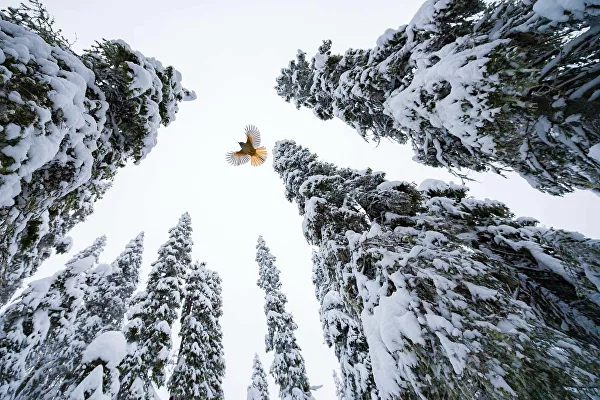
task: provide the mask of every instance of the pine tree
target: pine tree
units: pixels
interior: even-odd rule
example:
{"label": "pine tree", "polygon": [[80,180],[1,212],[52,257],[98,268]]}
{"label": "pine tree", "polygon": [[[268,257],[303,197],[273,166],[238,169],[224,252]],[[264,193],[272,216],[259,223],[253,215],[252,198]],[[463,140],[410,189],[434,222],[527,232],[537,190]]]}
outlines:
{"label": "pine tree", "polygon": [[177,364],[170,379],[168,384],[171,400],[198,399],[223,399],[222,381],[225,371],[225,363],[223,357],[222,335],[219,319],[222,315],[221,280],[216,272],[206,269],[205,264],[196,262],[192,266],[187,276],[185,290],[186,295],[181,320],[182,327],[180,333],[181,341]]}
{"label": "pine tree", "polygon": [[126,353],[126,340],[122,332],[118,331],[106,331],[94,339],[87,347],[83,353],[81,359],[81,365],[78,371],[78,378],[73,381],[76,386],[69,386],[63,398],[74,400],[84,400],[92,398],[97,399],[104,399],[108,400],[116,397],[119,390],[119,372],[117,368],[118,365]]}
{"label": "pine tree", "polygon": [[2,330],[0,337],[0,396],[9,399],[54,398],[45,396],[48,390],[60,382],[63,362],[69,359],[63,356],[77,343],[77,326],[76,321],[84,306],[84,298],[86,291],[86,274],[97,262],[106,240],[103,236],[95,240],[93,244],[76,255],[66,263],[66,267],[52,276],[32,282],[19,299],[8,307],[0,317],[0,326]]}
{"label": "pine tree", "polygon": [[130,160],[140,163],[156,144],[158,128],[174,121],[179,102],[194,99],[196,95],[181,86],[181,74],[173,68],[133,50],[123,41],[103,41],[80,55],[73,53],[68,42],[54,26],[52,18],[38,0],[32,0],[31,4],[0,11],[0,40],[3,53],[3,74],[0,80],[0,123],[4,128],[0,135],[0,303],[6,303],[26,278],[33,274],[55,247],[58,252],[64,251],[64,236],[74,226],[93,212],[93,203],[105,193],[116,173]]}
{"label": "pine tree", "polygon": [[254,356],[252,370],[252,381],[251,385],[247,388],[248,393],[247,400],[269,400],[268,384],[266,379],[266,375],[259,357],[257,353]]}
{"label": "pine tree", "polygon": [[346,400],[345,393],[345,386],[343,382],[340,379],[336,371],[334,370],[332,375],[333,375],[334,384],[336,389],[336,395],[338,400]]}
{"label": "pine tree", "polygon": [[122,322],[127,310],[127,306],[139,282],[139,273],[142,263],[143,252],[144,232],[142,232],[127,244],[125,249],[111,265],[107,288],[96,292],[94,299],[96,300],[95,305],[98,311],[95,315],[101,315],[106,319],[102,324],[109,330],[120,330]]}
{"label": "pine tree", "polygon": [[159,248],[157,261],[153,263],[145,291],[134,296],[128,315],[129,323],[124,327],[129,351],[119,366],[121,381],[118,399],[151,399],[152,382],[158,386],[165,385],[165,365],[172,347],[171,329],[181,305],[184,289],[184,278],[191,264],[192,235],[191,219],[188,213],[183,213],[176,227],[170,229],[168,241]]}
{"label": "pine tree", "polygon": [[[318,246],[315,269],[335,271],[328,275],[337,281],[338,294],[322,303],[321,311],[329,304],[340,304],[346,318],[361,326],[366,338],[379,398],[503,398],[513,396],[529,398],[572,399],[599,394],[596,383],[598,366],[597,330],[599,325],[597,304],[599,263],[598,243],[578,234],[538,227],[531,218],[514,219],[507,207],[496,201],[467,198],[467,187],[428,179],[417,189],[413,183],[385,181],[383,173],[338,168],[331,164],[318,161],[315,155],[291,141],[280,141],[274,148],[274,167],[285,183],[286,197],[296,202],[303,219],[304,234],[310,244]],[[351,392],[348,381],[344,380],[346,394]],[[538,302],[540,298],[546,301],[542,308]]]}
{"label": "pine tree", "polygon": [[313,280],[317,299],[321,305],[319,312],[325,338],[325,343],[329,346],[334,348],[334,353],[339,360],[342,379],[346,384],[344,394],[348,399],[361,399],[368,400],[378,397],[377,390],[373,376],[370,357],[368,353],[368,347],[361,323],[356,322],[360,317],[347,308],[342,298],[343,289],[339,285],[341,278],[338,271],[330,267],[327,263],[320,260],[320,254],[315,252],[313,256]]}
{"label": "pine tree", "polygon": [[457,175],[464,176],[460,168],[501,173],[509,168],[516,171],[536,189],[558,196],[578,188],[600,192],[600,136],[596,128],[600,117],[595,111],[600,104],[598,59],[600,48],[597,38],[600,31],[594,5],[552,5],[550,0],[486,2],[481,0],[430,0],[425,2],[410,23],[396,30],[388,29],[377,41],[377,46],[368,50],[349,49],[343,54],[332,54],[331,41],[326,40],[309,63],[302,50],[277,79],[276,92],[287,101],[312,109],[318,118],[325,120],[337,117],[355,129],[364,138],[390,138],[400,143],[410,142],[417,162],[431,166],[448,168]]}
{"label": "pine tree", "polygon": [[256,284],[265,291],[265,305],[264,309],[267,320],[268,333],[265,338],[266,352],[274,351],[274,358],[270,371],[279,387],[279,397],[283,400],[294,400],[313,399],[310,389],[309,381],[306,372],[303,358],[296,340],[294,332],[297,328],[292,315],[285,311],[286,297],[281,291],[281,284],[279,278],[279,271],[274,264],[275,258],[270,251],[261,235],[257,244],[256,260],[259,266],[259,278]]}
{"label": "pine tree", "polygon": [[[112,264],[100,264],[89,272],[86,279],[85,302],[83,310],[79,312],[75,321],[76,331],[74,336],[69,343],[65,343],[60,365],[55,367],[59,371],[60,379],[59,384],[47,387],[46,398],[55,398],[61,393],[74,391],[81,382],[86,382],[88,374],[98,374],[94,360],[85,360],[85,349],[104,332],[121,330],[127,307],[126,306],[137,285],[139,272],[142,261],[144,232],[128,243],[125,249]],[[115,382],[116,366],[105,364],[103,371],[108,374],[107,379],[118,387],[118,378]],[[111,338],[117,334],[106,336]]]}

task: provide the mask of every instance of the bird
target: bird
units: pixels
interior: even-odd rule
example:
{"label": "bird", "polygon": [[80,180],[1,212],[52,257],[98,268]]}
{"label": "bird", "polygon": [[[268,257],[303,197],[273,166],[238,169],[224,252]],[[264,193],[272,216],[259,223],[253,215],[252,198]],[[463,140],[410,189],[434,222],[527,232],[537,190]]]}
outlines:
{"label": "bird", "polygon": [[260,166],[267,160],[267,150],[265,146],[260,147],[261,139],[260,133],[257,127],[253,125],[249,125],[245,127],[246,142],[238,142],[241,148],[239,151],[231,151],[226,154],[226,159],[232,166],[240,166],[250,161],[252,166]]}

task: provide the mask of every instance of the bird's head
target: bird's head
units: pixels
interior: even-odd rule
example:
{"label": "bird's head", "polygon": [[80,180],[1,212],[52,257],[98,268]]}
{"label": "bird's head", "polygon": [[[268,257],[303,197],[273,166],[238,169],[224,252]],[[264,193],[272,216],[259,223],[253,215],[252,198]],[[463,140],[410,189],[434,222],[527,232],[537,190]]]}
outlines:
{"label": "bird's head", "polygon": [[240,147],[244,148],[243,147],[245,143],[243,142],[238,142],[238,143],[240,146]]}

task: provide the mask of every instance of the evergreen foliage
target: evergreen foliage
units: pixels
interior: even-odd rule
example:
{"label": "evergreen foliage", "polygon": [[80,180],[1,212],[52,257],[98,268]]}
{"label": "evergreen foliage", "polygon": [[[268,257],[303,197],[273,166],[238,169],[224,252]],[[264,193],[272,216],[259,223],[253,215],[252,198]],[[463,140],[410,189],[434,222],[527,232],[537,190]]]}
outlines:
{"label": "evergreen foliage", "polygon": [[177,364],[170,379],[168,384],[171,400],[213,399],[220,400],[224,398],[222,387],[222,382],[225,372],[225,363],[223,357],[222,334],[219,319],[222,315],[221,281],[217,273],[206,268],[204,263],[194,262],[187,275],[185,289],[186,296],[184,302],[181,319],[182,326],[180,333],[181,341]]}
{"label": "evergreen foliage", "polygon": [[175,119],[179,102],[194,99],[196,94],[181,87],[181,74],[170,66],[165,67],[158,61],[133,50],[123,41],[101,41],[80,56],[71,50],[68,42],[53,25],[53,19],[38,0],[26,4],[0,12],[0,124],[3,128],[0,135],[0,304],[6,303],[25,279],[33,274],[54,248],[59,252],[65,252],[65,233],[92,213],[94,202],[103,196],[118,170],[131,160],[138,164],[156,145],[158,128],[167,125]]}
{"label": "evergreen foliage", "polygon": [[343,54],[331,53],[332,41],[326,40],[309,62],[303,51],[282,70],[276,86],[278,95],[300,107],[310,108],[319,119],[326,120],[336,117],[353,127],[364,138],[389,138],[400,143],[409,142],[415,153],[414,161],[430,166],[447,168],[459,176],[466,177],[461,169],[502,173],[511,168],[537,189],[557,196],[578,189],[588,189],[600,194],[600,116],[596,111],[600,106],[600,44],[597,6],[590,2],[545,0],[531,1],[427,0],[410,23],[395,30],[389,29],[378,39],[376,47],[368,50],[349,49]]}
{"label": "evergreen foliage", "polygon": [[65,369],[72,367],[73,359],[81,343],[80,333],[83,328],[79,317],[85,310],[85,297],[88,290],[86,277],[94,275],[93,269],[105,244],[105,237],[101,236],[89,247],[77,254],[67,263],[65,268],[52,276],[32,282],[19,298],[0,315],[0,397],[8,399],[53,399],[60,387]]}
{"label": "evergreen foliage", "polygon": [[286,297],[281,290],[281,283],[279,277],[280,272],[274,263],[276,259],[271,253],[262,236],[258,238],[256,260],[259,266],[259,277],[257,284],[265,293],[265,304],[264,311],[267,318],[268,333],[265,338],[266,352],[274,351],[274,358],[270,371],[279,387],[279,396],[281,400],[304,400],[313,399],[304,363],[294,332],[297,328],[292,315],[285,311]]}
{"label": "evergreen foliage", "polygon": [[[464,186],[428,179],[417,188],[411,183],[386,181],[383,173],[345,169],[317,160],[316,156],[292,141],[279,141],[274,148],[274,167],[284,181],[287,198],[298,203],[307,242],[318,247],[315,259],[316,271],[327,271],[337,290],[331,298],[322,297],[321,320],[336,317],[323,314],[332,305],[341,310],[339,326],[349,319],[364,332],[372,367],[373,376],[380,398],[502,398],[514,396],[527,398],[574,399],[597,395],[598,335],[599,244],[579,234],[538,227],[535,220],[525,218],[515,219],[505,205],[495,201],[470,198]],[[344,379],[346,397],[353,398],[353,384]],[[316,278],[317,292],[328,289],[326,280]],[[332,323],[324,324],[326,337],[331,337]]]}
{"label": "evergreen foliage", "polygon": [[264,370],[258,354],[255,354],[253,361],[252,372],[252,382],[250,386],[248,386],[248,393],[247,400],[269,400],[268,384],[266,378],[266,374]]}
{"label": "evergreen foliage", "polygon": [[118,368],[122,377],[118,399],[151,399],[153,395],[152,383],[159,387],[165,384],[165,366],[172,348],[171,328],[177,316],[184,294],[184,280],[187,272],[191,265],[192,235],[191,219],[188,213],[184,213],[175,227],[170,229],[168,241],[159,248],[157,260],[153,263],[145,291],[136,294],[131,301],[132,305],[128,312],[128,322],[124,329],[128,345],[127,353]]}

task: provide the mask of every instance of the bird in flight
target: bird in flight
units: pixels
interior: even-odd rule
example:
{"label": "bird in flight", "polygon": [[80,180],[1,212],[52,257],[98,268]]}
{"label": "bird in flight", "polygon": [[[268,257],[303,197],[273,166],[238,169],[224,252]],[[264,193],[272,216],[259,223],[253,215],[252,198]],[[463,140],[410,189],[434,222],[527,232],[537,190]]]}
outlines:
{"label": "bird in flight", "polygon": [[265,146],[260,147],[261,139],[259,129],[253,125],[250,125],[245,128],[246,142],[238,142],[242,150],[228,152],[225,159],[232,165],[237,166],[250,162],[252,166],[258,166],[263,164],[267,157],[267,150]]}

